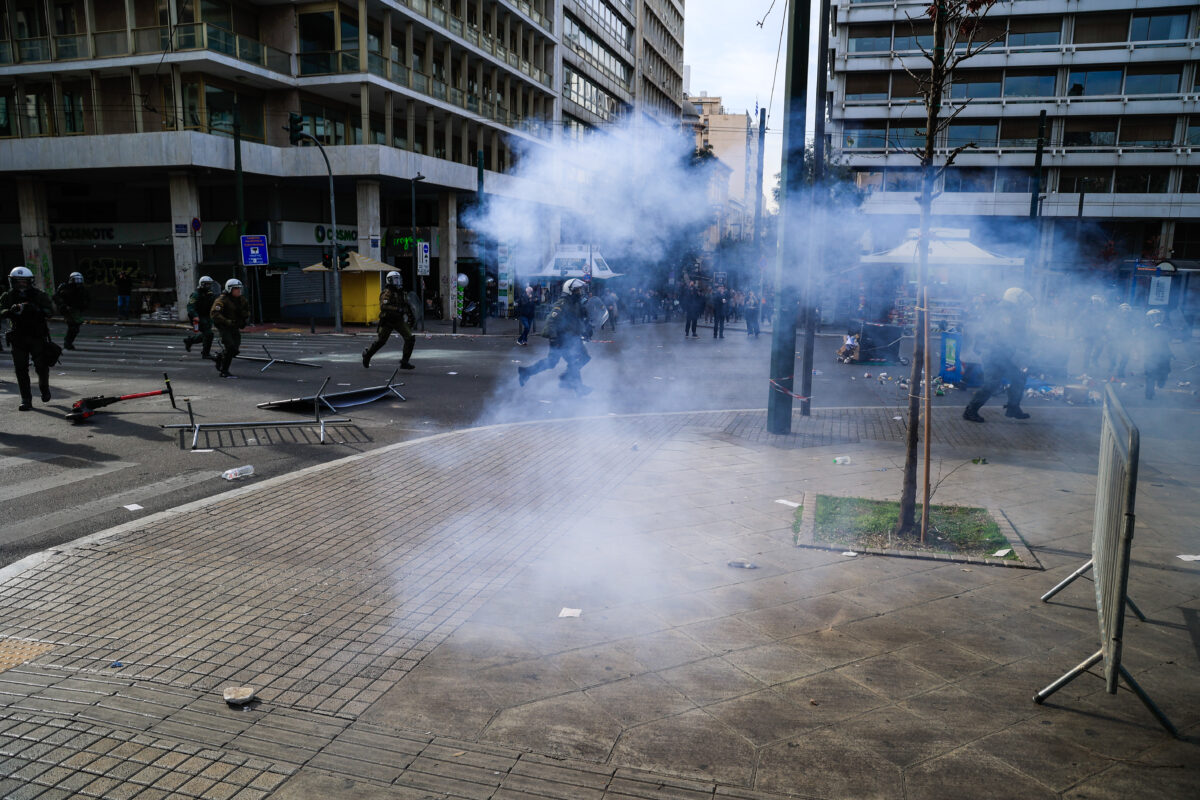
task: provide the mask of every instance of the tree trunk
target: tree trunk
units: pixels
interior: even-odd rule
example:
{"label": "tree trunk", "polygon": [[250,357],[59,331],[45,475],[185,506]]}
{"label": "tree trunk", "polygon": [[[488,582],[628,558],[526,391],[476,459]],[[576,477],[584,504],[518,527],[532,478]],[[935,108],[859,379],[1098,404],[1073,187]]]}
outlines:
{"label": "tree trunk", "polygon": [[[922,176],[922,188],[920,198],[920,224],[918,244],[918,269],[915,306],[917,310],[914,333],[914,347],[911,365],[907,425],[905,444],[906,448],[899,516],[895,531],[897,536],[912,537],[918,528],[915,520],[919,434],[921,418],[921,382],[924,374],[925,342],[922,333],[926,325],[925,292],[928,276],[932,196],[936,173],[934,165],[937,122],[940,112],[948,54],[946,50],[945,8],[940,2],[933,20],[933,35],[932,64],[930,76],[931,83],[927,97],[926,142],[921,160]],[[923,391],[931,391],[929,381]]]}

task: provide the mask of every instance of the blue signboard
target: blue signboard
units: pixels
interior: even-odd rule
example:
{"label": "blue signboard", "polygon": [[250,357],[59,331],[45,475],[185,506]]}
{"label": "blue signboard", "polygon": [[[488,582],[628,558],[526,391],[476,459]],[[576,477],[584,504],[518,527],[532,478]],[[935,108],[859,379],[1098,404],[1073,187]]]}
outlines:
{"label": "blue signboard", "polygon": [[269,264],[267,244],[267,237],[263,235],[243,235],[240,237],[241,243],[242,262],[243,266],[265,266]]}

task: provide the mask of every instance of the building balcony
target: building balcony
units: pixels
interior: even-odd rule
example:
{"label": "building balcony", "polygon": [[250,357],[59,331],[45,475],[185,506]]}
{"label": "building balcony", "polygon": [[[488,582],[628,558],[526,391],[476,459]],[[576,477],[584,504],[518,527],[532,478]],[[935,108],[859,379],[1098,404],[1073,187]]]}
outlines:
{"label": "building balcony", "polygon": [[166,26],[108,31],[49,37],[40,37],[0,42],[0,65],[7,65],[100,59],[169,52],[206,51],[218,53],[285,75],[291,75],[291,57],[285,52],[265,45],[249,37],[233,33],[209,23],[179,24],[173,28]]}

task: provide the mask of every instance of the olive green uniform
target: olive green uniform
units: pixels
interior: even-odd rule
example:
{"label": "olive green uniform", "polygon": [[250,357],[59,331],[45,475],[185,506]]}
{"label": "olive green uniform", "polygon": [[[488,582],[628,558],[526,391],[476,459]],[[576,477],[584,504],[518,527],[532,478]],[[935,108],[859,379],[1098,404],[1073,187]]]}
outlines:
{"label": "olive green uniform", "polygon": [[227,376],[234,357],[240,352],[241,331],[248,323],[250,316],[250,305],[245,297],[235,297],[224,291],[214,302],[211,308],[210,315],[220,337],[223,350],[216,360],[217,369],[223,376]]}
{"label": "olive green uniform", "polygon": [[12,328],[7,335],[16,378],[21,396],[21,409],[28,410],[32,403],[32,391],[29,373],[29,364],[31,360],[37,373],[42,400],[46,402],[50,400],[49,374],[51,345],[47,320],[53,312],[53,305],[49,296],[41,290],[31,287],[23,290],[11,290],[0,295],[0,317],[10,320]]}
{"label": "olive green uniform", "polygon": [[201,357],[209,358],[214,337],[211,310],[216,299],[213,293],[205,289],[198,289],[189,296],[187,307],[189,319],[197,321],[198,332],[184,338],[185,347],[189,351],[194,344],[203,343]]}
{"label": "olive green uniform", "polygon": [[388,285],[380,294],[380,316],[376,340],[363,351],[363,366],[369,366],[370,358],[385,345],[393,331],[398,332],[403,340],[401,367],[412,368],[410,360],[415,344],[415,338],[410,327],[415,318],[415,313],[401,290]]}
{"label": "olive green uniform", "polygon": [[86,288],[83,284],[68,281],[58,287],[52,299],[67,324],[67,330],[64,340],[64,348],[74,350],[74,342],[84,321],[83,311],[87,309],[90,303],[90,295]]}

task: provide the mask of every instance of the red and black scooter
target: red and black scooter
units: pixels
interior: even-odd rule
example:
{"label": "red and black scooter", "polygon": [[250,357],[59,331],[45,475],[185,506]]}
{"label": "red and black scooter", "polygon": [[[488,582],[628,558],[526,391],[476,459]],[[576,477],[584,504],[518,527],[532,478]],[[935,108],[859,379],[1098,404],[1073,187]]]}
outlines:
{"label": "red and black scooter", "polygon": [[77,424],[95,415],[100,408],[122,401],[161,395],[169,395],[173,409],[177,407],[168,374],[164,373],[165,388],[153,391],[117,396],[95,396],[78,400],[73,405],[71,410],[65,417],[72,422]]}

